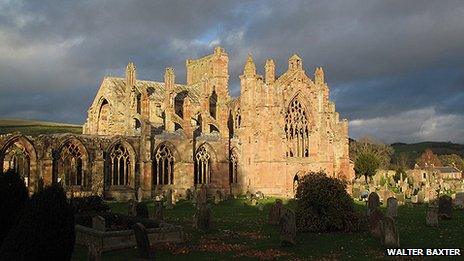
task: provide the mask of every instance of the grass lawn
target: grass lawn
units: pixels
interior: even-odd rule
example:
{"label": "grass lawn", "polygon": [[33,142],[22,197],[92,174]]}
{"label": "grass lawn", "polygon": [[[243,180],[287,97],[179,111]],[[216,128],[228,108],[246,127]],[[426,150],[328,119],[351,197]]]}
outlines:
{"label": "grass lawn", "polygon": [[20,126],[0,126],[0,134],[5,134],[10,133],[19,132],[25,135],[32,136],[37,136],[41,134],[48,134],[63,133],[82,134],[82,127],[66,126],[54,126],[32,125],[22,125]]}
{"label": "grass lawn", "polygon": [[[214,230],[206,234],[195,231],[192,227],[192,218],[194,209],[191,203],[186,201],[180,202],[172,210],[165,210],[165,219],[170,223],[183,226],[187,239],[184,244],[158,246],[156,254],[156,260],[220,260],[239,259],[248,260],[265,259],[294,260],[317,259],[335,260],[344,259],[369,260],[373,258],[383,258],[384,250],[379,240],[372,237],[368,232],[356,233],[336,233],[324,234],[302,233],[298,234],[298,244],[293,247],[280,247],[278,228],[267,224],[268,211],[275,199],[266,199],[261,201],[264,205],[264,211],[246,204],[246,200],[236,199],[223,202],[218,205],[213,205]],[[464,210],[455,210],[453,220],[441,221],[438,229],[425,226],[425,217],[426,205],[408,205],[399,207],[398,220],[401,248],[464,248]],[[103,260],[131,260],[137,257],[137,253],[134,249],[103,253]],[[86,249],[77,246],[72,260],[86,260]],[[114,212],[127,213],[127,205],[123,203],[112,203],[108,203]],[[292,200],[284,201],[284,205],[294,209],[297,203]],[[356,202],[357,211],[365,211],[364,203]],[[148,203],[149,211],[153,211],[153,203]]]}

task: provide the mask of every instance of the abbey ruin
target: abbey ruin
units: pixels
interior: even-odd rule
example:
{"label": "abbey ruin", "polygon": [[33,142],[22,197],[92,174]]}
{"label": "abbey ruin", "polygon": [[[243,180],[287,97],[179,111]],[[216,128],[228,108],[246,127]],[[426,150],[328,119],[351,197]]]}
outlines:
{"label": "abbey ruin", "polygon": [[103,194],[106,198],[129,199],[140,187],[144,198],[151,198],[169,188],[181,196],[187,190],[205,184],[208,190],[231,194],[261,191],[266,194],[292,196],[299,179],[310,171],[325,170],[330,176],[352,181],[354,173],[348,154],[348,122],[340,119],[333,102],[329,100],[329,89],[325,81],[322,68],[317,68],[312,78],[306,74],[300,57],[293,55],[288,61],[288,70],[280,76],[276,75],[274,60],[268,59],[264,66],[264,76],[258,75],[253,59],[249,55],[240,78],[240,97],[232,98],[229,94],[228,54],[218,46],[212,54],[198,59],[186,61],[186,84],[177,83],[174,69],[166,68],[163,82],[138,80],[134,63],[127,64],[125,77],[105,77],[88,112],[82,135],[59,134],[30,137],[19,134],[8,134],[0,137],[0,171],[14,169],[22,175],[31,191],[54,182],[61,182],[68,192],[84,195],[91,194]]}

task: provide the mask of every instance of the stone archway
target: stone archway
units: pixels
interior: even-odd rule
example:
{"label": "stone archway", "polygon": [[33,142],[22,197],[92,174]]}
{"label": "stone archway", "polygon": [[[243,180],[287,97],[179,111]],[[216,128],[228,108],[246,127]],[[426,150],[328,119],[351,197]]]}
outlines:
{"label": "stone archway", "polygon": [[30,192],[35,192],[38,188],[38,184],[39,178],[37,168],[37,155],[36,150],[32,143],[29,139],[22,135],[15,135],[8,139],[0,149],[0,172],[3,173],[9,170],[15,171],[24,179],[25,183],[28,188]]}

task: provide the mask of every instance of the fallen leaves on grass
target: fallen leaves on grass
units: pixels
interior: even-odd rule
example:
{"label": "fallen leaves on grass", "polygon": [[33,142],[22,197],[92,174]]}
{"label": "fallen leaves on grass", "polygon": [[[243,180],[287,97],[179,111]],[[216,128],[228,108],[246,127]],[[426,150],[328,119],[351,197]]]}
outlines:
{"label": "fallen leaves on grass", "polygon": [[275,249],[258,250],[250,249],[248,250],[243,252],[235,256],[238,257],[247,257],[256,258],[262,260],[270,260],[285,256],[289,256],[290,254],[286,252]]}
{"label": "fallen leaves on grass", "polygon": [[198,244],[197,249],[199,251],[218,253],[236,251],[242,251],[247,248],[246,247],[246,246],[239,244],[228,244],[218,240],[210,239],[201,239]]}

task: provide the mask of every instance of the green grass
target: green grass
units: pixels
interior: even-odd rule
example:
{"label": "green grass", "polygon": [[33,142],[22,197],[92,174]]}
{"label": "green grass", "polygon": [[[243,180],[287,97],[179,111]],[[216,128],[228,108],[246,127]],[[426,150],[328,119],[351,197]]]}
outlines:
{"label": "green grass", "polygon": [[[245,200],[237,199],[223,202],[218,205],[213,205],[214,224],[215,228],[209,233],[196,232],[192,227],[192,217],[194,209],[191,203],[184,201],[178,203],[172,210],[165,210],[165,218],[170,223],[183,226],[187,237],[187,242],[171,248],[171,252],[184,250],[186,252],[172,254],[167,247],[157,247],[156,256],[157,260],[227,260],[232,259],[255,260],[261,257],[276,257],[280,260],[317,259],[344,259],[369,260],[374,257],[381,258],[384,254],[384,249],[378,240],[370,236],[368,232],[354,233],[329,233],[325,234],[303,233],[298,233],[298,244],[293,247],[280,247],[278,228],[267,224],[268,211],[275,199],[267,199],[260,202],[264,204],[264,211],[248,205]],[[408,206],[399,206],[398,215],[398,221],[401,247],[408,248],[456,248],[464,246],[464,214],[462,210],[455,210],[453,220],[441,221],[438,229],[425,226],[425,205]],[[138,253],[133,249],[103,253],[103,260],[128,260],[136,258]],[[123,203],[110,202],[110,206],[114,212],[127,213],[127,205]],[[86,260],[86,249],[77,246],[72,260]],[[356,202],[356,211],[365,211],[364,203]],[[295,201],[284,201],[284,205],[295,209]],[[153,212],[153,203],[148,202],[149,211]]]}
{"label": "green grass", "polygon": [[37,136],[41,134],[67,133],[80,134],[82,133],[82,126],[73,124],[61,123],[32,120],[12,119],[0,119],[0,134],[3,134],[19,132],[26,135],[33,136]]}

